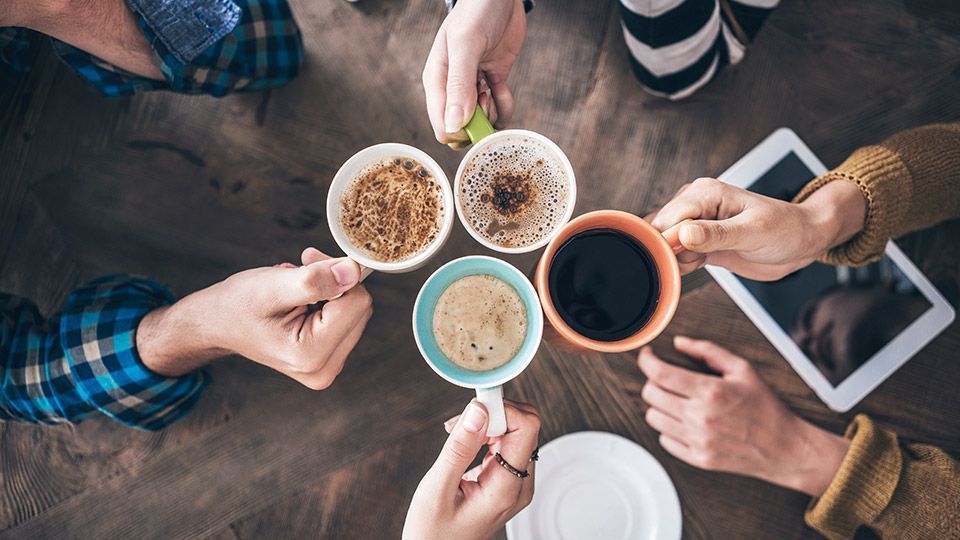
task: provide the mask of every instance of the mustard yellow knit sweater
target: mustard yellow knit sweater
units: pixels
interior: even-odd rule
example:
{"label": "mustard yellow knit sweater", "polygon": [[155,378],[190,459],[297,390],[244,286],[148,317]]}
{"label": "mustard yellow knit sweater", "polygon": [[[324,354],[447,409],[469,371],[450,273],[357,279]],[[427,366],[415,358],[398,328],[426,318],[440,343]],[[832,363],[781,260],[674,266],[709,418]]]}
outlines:
{"label": "mustard yellow knit sweater", "polygon": [[[895,433],[880,428],[866,415],[858,415],[847,429],[846,437],[851,439],[851,446],[837,474],[822,496],[812,501],[805,515],[806,523],[829,539],[851,538],[860,526],[867,526],[884,538],[910,539],[943,538],[960,538],[960,463],[938,448],[920,444],[901,445]],[[842,165],[809,183],[796,198],[801,201],[831,180],[848,180],[859,186],[869,203],[863,230],[847,242],[830,250],[821,260],[826,263],[856,265],[874,261],[880,257],[888,240],[960,215],[960,123],[926,126],[898,133],[881,144],[858,149]]]}

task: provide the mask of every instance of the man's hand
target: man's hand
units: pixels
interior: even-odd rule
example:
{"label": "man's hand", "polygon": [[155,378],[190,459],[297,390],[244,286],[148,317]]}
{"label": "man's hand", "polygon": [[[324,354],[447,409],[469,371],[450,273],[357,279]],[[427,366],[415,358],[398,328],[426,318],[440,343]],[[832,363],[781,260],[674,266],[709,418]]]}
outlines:
{"label": "man's hand", "polygon": [[[348,258],[332,259],[313,248],[307,248],[302,255],[303,267],[287,263],[240,272],[219,283],[190,295],[169,307],[151,312],[142,320],[137,333],[137,346],[144,363],[152,370],[162,375],[177,376],[192,370],[214,358],[230,354],[239,354],[278,371],[315,390],[327,388],[340,372],[350,352],[359,340],[372,313],[372,299],[359,282],[360,268]],[[319,308],[314,305],[342,294],[340,298],[328,301]]]}
{"label": "man's hand", "polygon": [[482,103],[493,123],[505,123],[511,118],[514,104],[506,79],[520,51],[526,30],[526,18],[521,0],[460,0],[440,27],[425,65],[422,78],[426,97],[427,112],[436,137],[439,142],[456,146],[469,142],[469,137],[462,129],[471,118],[478,103],[477,81],[478,71],[482,71],[491,90],[493,103]]}
{"label": "man's hand", "polygon": [[856,184],[843,180],[836,180],[819,189],[801,204],[795,204],[750,192],[711,178],[701,178],[682,187],[677,193],[650,221],[656,229],[663,231],[686,219],[694,220],[680,226],[679,237],[685,251],[678,255],[681,272],[686,274],[707,264],[722,266],[739,275],[755,280],[776,280],[809,264],[832,247],[843,243],[862,229],[866,212],[866,201]]}
{"label": "man's hand", "polygon": [[849,447],[849,441],[806,422],[791,411],[758,376],[749,362],[710,342],[679,337],[673,341],[677,350],[702,361],[719,376],[698,373],[662,361],[648,347],[641,350],[637,363],[648,379],[640,396],[649,406],[645,417],[648,424],[660,433],[660,443],[667,452],[691,465],[709,470],[728,472],[754,477],[814,496],[821,495],[833,479]]}
{"label": "man's hand", "polygon": [[[423,478],[414,495],[406,517],[402,537],[409,540],[439,540],[443,539],[478,540],[490,538],[510,519],[531,502],[534,491],[534,462],[530,460],[532,452],[537,448],[540,420],[537,410],[531,405],[504,400],[508,431],[500,437],[486,438],[488,415],[483,405],[475,401],[471,402],[462,414],[447,421],[444,427],[450,434],[435,463]],[[529,476],[521,479],[511,473],[498,463],[493,455],[498,452],[507,463],[520,470],[527,470]],[[481,464],[468,471],[468,467],[485,443],[489,448]]]}

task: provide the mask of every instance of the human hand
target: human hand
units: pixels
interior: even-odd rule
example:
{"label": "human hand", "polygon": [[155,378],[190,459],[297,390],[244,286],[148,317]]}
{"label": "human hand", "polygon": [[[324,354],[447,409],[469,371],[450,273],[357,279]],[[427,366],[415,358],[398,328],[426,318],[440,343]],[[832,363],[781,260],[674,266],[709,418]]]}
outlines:
{"label": "human hand", "polygon": [[642,349],[637,363],[648,379],[640,396],[649,406],[645,417],[647,424],[660,433],[659,443],[669,453],[687,463],[700,468],[751,476],[814,496],[821,495],[833,479],[849,447],[849,441],[810,424],[793,413],[758,376],[749,362],[710,342],[677,336],[674,341],[675,349],[701,361],[720,375],[702,374],[667,363],[657,357],[649,347]]}
{"label": "human hand", "polygon": [[526,18],[521,0],[460,0],[445,19],[438,32],[426,62],[422,75],[428,115],[437,140],[454,148],[461,148],[469,143],[469,138],[463,128],[473,115],[478,102],[478,72],[482,72],[481,84],[488,85],[491,93],[481,93],[479,97],[480,104],[493,124],[507,123],[513,114],[514,100],[506,81],[508,75],[520,51],[526,30]]}
{"label": "human hand", "polygon": [[[372,298],[359,284],[360,268],[348,258],[332,259],[312,247],[302,253],[302,267],[288,263],[243,271],[207,288],[190,295],[171,306],[150,313],[141,321],[137,334],[137,346],[144,363],[152,370],[162,375],[177,376],[192,370],[213,358],[230,354],[238,354],[278,371],[315,390],[327,388],[340,372],[350,352],[359,340],[372,313]],[[316,303],[333,298],[342,293],[340,297],[315,308]]]}
{"label": "human hand", "polygon": [[[459,540],[488,539],[516,514],[531,502],[534,491],[535,462],[530,461],[531,455],[536,448],[540,426],[539,414],[533,406],[504,400],[508,431],[500,437],[487,438],[485,434],[488,421],[486,409],[478,402],[472,401],[460,416],[448,420],[444,426],[450,434],[437,460],[421,481],[414,495],[404,523],[403,538],[410,540],[429,540],[455,538]],[[507,463],[521,470],[526,469],[530,476],[522,479],[506,470],[494,457],[498,452]],[[488,444],[488,451],[481,464],[467,471],[468,467],[484,444]]]}
{"label": "human hand", "polygon": [[5,0],[0,13],[0,27],[13,26],[25,27],[50,36],[87,52],[109,63],[146,78],[163,80],[156,54],[140,29],[135,15],[123,0],[100,0],[91,2],[66,0]]}
{"label": "human hand", "polygon": [[776,280],[809,264],[832,247],[843,243],[862,229],[866,212],[866,201],[856,184],[842,180],[833,181],[816,191],[802,203],[796,204],[757,194],[711,178],[701,178],[682,187],[671,200],[653,216],[650,223],[661,232],[686,219],[694,220],[680,226],[679,239],[686,251],[678,254],[681,273],[686,274],[707,264],[722,266],[739,275],[755,280]]}

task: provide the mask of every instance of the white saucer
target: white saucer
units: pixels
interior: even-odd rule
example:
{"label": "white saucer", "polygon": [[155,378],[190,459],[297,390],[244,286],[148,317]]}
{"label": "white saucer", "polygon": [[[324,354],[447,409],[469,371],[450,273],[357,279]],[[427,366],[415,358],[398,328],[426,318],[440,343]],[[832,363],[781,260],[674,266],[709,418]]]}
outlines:
{"label": "white saucer", "polygon": [[507,537],[511,540],[577,540],[581,539],[612,540],[676,540],[681,538],[682,518],[679,500],[673,484],[665,470],[651,454],[633,441],[612,433],[585,431],[562,436],[542,446],[535,478],[535,494],[532,504],[506,524]]}

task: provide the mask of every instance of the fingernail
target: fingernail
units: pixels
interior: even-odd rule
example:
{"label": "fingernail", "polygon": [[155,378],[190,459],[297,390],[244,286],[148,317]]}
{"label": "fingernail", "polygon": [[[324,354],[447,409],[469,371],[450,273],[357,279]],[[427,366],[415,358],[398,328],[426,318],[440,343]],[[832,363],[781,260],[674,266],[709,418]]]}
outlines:
{"label": "fingernail", "polygon": [[331,266],[331,270],[339,286],[353,285],[357,279],[356,264],[347,258]]}
{"label": "fingernail", "polygon": [[475,404],[471,403],[465,412],[462,420],[464,428],[468,431],[474,433],[479,432],[484,426],[486,419],[486,414],[484,410]]}
{"label": "fingernail", "polygon": [[694,246],[702,244],[706,238],[703,229],[697,225],[684,225],[681,229],[681,233],[685,232],[684,236],[685,243],[688,245]]}
{"label": "fingernail", "polygon": [[683,345],[688,343],[690,342],[690,338],[684,336],[678,335],[674,337],[674,343],[679,345]]}
{"label": "fingernail", "polygon": [[463,127],[464,123],[465,110],[461,107],[456,105],[449,105],[446,109],[444,119],[446,132],[450,134],[456,133]]}

